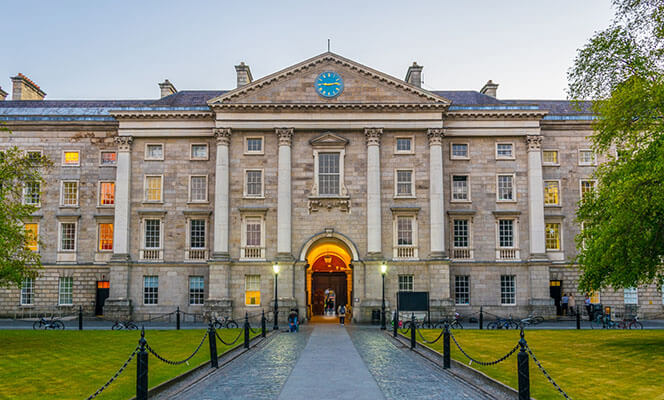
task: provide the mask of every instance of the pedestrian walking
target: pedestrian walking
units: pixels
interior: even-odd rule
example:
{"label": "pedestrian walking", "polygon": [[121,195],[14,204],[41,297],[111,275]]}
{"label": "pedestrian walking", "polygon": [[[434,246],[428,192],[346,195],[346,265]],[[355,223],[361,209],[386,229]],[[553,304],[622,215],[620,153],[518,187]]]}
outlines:
{"label": "pedestrian walking", "polygon": [[576,313],[576,307],[575,298],[573,294],[571,292],[569,295],[568,303],[569,305],[570,315],[575,315]]}
{"label": "pedestrian walking", "polygon": [[340,325],[343,326],[344,326],[346,310],[346,306],[342,304],[343,305],[340,305],[338,310]]}
{"label": "pedestrian walking", "polygon": [[589,321],[592,321],[591,302],[589,295],[587,293],[585,294],[584,305],[585,307],[588,315]]}
{"label": "pedestrian walking", "polygon": [[567,315],[568,312],[569,298],[567,293],[564,293],[562,297],[562,313],[563,315]]}

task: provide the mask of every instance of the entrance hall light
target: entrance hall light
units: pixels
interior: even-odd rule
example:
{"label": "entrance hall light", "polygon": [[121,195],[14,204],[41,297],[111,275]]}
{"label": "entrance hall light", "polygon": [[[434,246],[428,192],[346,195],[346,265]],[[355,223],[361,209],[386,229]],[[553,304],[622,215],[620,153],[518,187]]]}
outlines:
{"label": "entrance hall light", "polygon": [[384,263],[383,263],[380,268],[381,270],[381,274],[386,274],[387,269],[387,265]]}
{"label": "entrance hall light", "polygon": [[273,266],[273,270],[275,274],[279,274],[280,267],[279,265],[275,263]]}

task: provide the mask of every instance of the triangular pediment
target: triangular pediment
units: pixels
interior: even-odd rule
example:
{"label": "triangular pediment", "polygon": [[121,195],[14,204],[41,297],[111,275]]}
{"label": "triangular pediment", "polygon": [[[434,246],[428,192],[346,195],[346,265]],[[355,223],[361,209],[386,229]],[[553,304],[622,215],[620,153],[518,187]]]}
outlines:
{"label": "triangular pediment", "polygon": [[331,132],[326,132],[310,140],[309,142],[312,146],[331,147],[344,147],[349,141],[345,138],[335,134]]}
{"label": "triangular pediment", "polygon": [[[207,102],[214,107],[234,106],[243,108],[272,106],[293,107],[322,107],[326,108],[363,107],[394,107],[445,108],[451,104],[449,100],[399,79],[375,70],[330,52],[326,52],[320,55],[255,81],[217,97]],[[315,82],[319,74],[329,71],[338,73],[343,80],[344,87],[342,92],[334,98],[327,98],[318,94],[315,87]]]}

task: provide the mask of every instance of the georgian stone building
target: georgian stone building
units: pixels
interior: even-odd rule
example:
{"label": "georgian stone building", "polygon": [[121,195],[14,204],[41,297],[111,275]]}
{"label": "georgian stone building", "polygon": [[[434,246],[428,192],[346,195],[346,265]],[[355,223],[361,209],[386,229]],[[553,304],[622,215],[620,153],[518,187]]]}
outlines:
{"label": "georgian stone building", "polygon": [[[42,255],[44,268],[38,278],[26,281],[21,289],[0,290],[1,314],[62,310],[83,305],[85,312],[138,318],[179,308],[190,313],[216,312],[237,315],[273,307],[275,280],[281,309],[299,308],[301,315],[321,314],[331,291],[335,302],[352,304],[356,320],[368,320],[381,303],[381,264],[386,263],[385,298],[393,309],[397,290],[429,291],[433,314],[457,311],[466,315],[482,306],[494,314],[552,313],[562,292],[573,293],[580,305],[584,295],[576,290],[578,273],[572,264],[578,227],[573,213],[581,196],[596,185],[591,175],[598,160],[590,149],[592,115],[563,101],[507,100],[497,97],[497,85],[490,81],[479,91],[428,91],[421,88],[421,66],[411,65],[404,81],[328,52],[255,81],[245,64],[237,65],[237,89],[178,92],[168,80],[160,84],[161,99],[122,101],[46,101],[44,92],[24,75],[13,77],[13,100],[0,101],[0,117],[14,133],[1,136],[0,148],[13,145],[44,154],[56,162],[42,187],[25,187],[24,201],[40,205],[25,227],[39,235],[43,245],[29,244]],[[626,304],[637,304],[643,313],[662,313],[662,293],[657,287],[595,293],[593,299],[622,311]],[[281,268],[275,278],[273,264]]]}

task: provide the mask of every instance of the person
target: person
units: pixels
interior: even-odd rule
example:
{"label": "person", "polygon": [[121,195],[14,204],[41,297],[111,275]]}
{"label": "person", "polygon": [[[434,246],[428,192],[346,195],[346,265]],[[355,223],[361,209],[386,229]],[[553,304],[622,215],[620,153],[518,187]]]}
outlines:
{"label": "person", "polygon": [[569,305],[570,315],[574,316],[576,313],[576,309],[575,298],[573,294],[571,292],[569,295],[568,303]]}
{"label": "person", "polygon": [[344,326],[346,310],[346,306],[342,304],[343,305],[340,305],[338,310],[340,325],[343,326]]}
{"label": "person", "polygon": [[562,315],[567,315],[568,311],[568,308],[569,298],[567,293],[563,293],[562,300]]}
{"label": "person", "polygon": [[588,315],[589,321],[593,321],[592,320],[591,301],[589,296],[587,293],[585,294],[584,305],[585,307]]}
{"label": "person", "polygon": [[297,332],[298,330],[298,316],[296,311],[295,310],[291,310],[288,317],[289,327],[289,331],[292,332]]}

